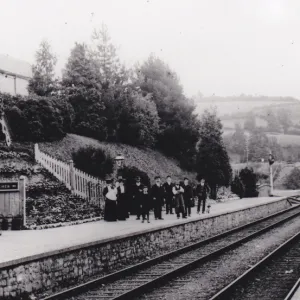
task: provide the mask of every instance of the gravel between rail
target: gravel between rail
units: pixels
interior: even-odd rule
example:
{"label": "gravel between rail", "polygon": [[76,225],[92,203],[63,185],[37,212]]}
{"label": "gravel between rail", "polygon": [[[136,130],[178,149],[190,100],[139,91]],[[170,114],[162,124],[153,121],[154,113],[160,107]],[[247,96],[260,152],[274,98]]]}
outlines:
{"label": "gravel between rail", "polygon": [[[202,264],[196,269],[176,278],[168,283],[134,299],[137,300],[187,300],[209,299],[217,292],[223,288],[232,281],[289,238],[298,232],[300,227],[300,217],[296,219],[289,221],[283,225],[268,232],[218,257],[212,261]],[[257,300],[260,299],[278,299],[276,298],[260,298],[248,298]],[[235,299],[248,299],[246,298],[237,296]]]}
{"label": "gravel between rail", "polygon": [[238,282],[228,296],[222,297],[218,297],[218,299],[235,300],[243,299],[244,300],[254,300],[258,299],[263,300],[280,300],[284,299],[300,277],[300,239],[299,236],[292,240],[296,240],[283,250],[278,252],[271,260],[263,264],[254,272],[249,274],[245,279]]}

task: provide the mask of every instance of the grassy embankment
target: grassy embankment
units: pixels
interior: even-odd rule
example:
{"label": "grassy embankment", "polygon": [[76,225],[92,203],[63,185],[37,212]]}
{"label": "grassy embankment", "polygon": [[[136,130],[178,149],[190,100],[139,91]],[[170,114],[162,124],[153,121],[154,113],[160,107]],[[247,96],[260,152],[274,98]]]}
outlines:
{"label": "grassy embankment", "polygon": [[92,146],[103,149],[113,157],[117,156],[118,154],[122,154],[125,158],[125,165],[137,168],[147,173],[152,181],[156,175],[160,175],[164,181],[166,175],[171,175],[175,179],[183,180],[186,175],[191,180],[195,181],[196,174],[182,170],[179,166],[177,161],[172,159],[168,158],[159,152],[149,149],[142,149],[123,144],[119,144],[100,142],[94,139],[73,134],[68,134],[65,138],[59,141],[48,143],[41,143],[39,148],[43,151],[56,158],[66,162],[72,158],[72,153],[81,147]]}

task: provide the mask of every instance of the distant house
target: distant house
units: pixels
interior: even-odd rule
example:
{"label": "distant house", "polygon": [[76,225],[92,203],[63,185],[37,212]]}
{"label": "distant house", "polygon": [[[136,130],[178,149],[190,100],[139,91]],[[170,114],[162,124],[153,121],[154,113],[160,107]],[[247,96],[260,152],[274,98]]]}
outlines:
{"label": "distant house", "polygon": [[0,92],[4,92],[9,93],[13,95],[17,94],[26,95],[28,94],[27,89],[28,83],[32,75],[32,71],[31,66],[29,63],[19,60],[13,58],[7,55],[0,55]]}

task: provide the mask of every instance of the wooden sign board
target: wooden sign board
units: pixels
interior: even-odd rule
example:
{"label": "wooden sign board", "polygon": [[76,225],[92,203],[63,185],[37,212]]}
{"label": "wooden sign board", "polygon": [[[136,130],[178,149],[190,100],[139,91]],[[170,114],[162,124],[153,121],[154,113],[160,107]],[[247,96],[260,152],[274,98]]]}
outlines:
{"label": "wooden sign board", "polygon": [[7,182],[0,182],[0,192],[6,192],[15,191],[19,191],[19,183],[18,181],[12,182],[14,181],[11,181]]}

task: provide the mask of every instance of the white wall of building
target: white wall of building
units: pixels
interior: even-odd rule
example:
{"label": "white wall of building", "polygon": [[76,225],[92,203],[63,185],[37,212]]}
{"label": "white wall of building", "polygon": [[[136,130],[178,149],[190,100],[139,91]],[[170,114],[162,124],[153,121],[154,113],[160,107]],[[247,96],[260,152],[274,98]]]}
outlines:
{"label": "white wall of building", "polygon": [[[1,74],[0,75],[0,92],[4,92],[13,95],[15,94],[14,87],[14,78],[13,78],[10,76],[6,77],[5,75]],[[27,87],[28,85],[28,81],[23,79],[17,78],[16,79],[16,90],[17,94],[24,95],[28,95]]]}

